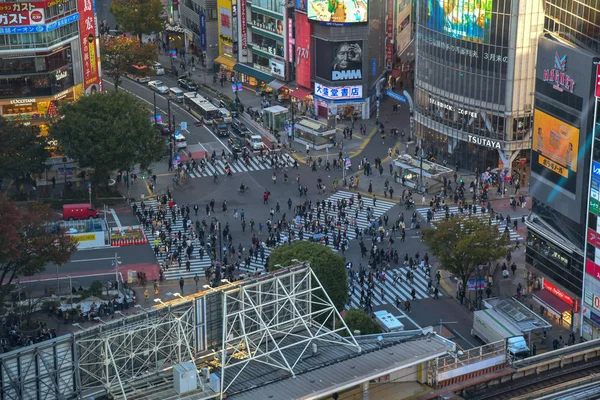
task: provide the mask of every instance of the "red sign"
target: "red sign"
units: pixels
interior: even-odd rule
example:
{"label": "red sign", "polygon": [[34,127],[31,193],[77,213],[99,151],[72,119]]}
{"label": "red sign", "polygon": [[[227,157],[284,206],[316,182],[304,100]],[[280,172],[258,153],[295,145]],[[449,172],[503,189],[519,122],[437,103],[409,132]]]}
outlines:
{"label": "red sign", "polygon": [[248,56],[247,32],[247,28],[246,26],[247,22],[247,18],[246,13],[247,13],[246,6],[246,0],[240,0],[240,7],[241,29],[241,56]]}
{"label": "red sign", "polygon": [[600,280],[600,265],[595,264],[594,262],[588,259],[586,259],[586,263],[585,268],[587,274],[592,276],[596,279]]}
{"label": "red sign", "polygon": [[598,248],[600,248],[600,234],[594,230],[590,228],[588,228],[587,233],[587,242]]}
{"label": "red sign", "polygon": [[46,6],[46,2],[25,2],[21,3],[0,3],[0,27],[14,27],[19,26],[42,25],[45,23],[44,11]]}
{"label": "red sign", "polygon": [[307,88],[312,88],[311,77],[311,51],[310,47],[311,39],[311,32],[312,26],[309,21],[307,15],[302,13],[296,13],[296,36],[295,40],[296,48],[295,60],[296,68],[296,81],[297,85]]}
{"label": "red sign", "polygon": [[598,98],[600,98],[600,62],[597,66],[596,77],[596,81],[595,96]]}
{"label": "red sign", "polygon": [[393,68],[393,42],[392,44],[394,27],[393,29],[394,1],[392,0],[387,0],[387,10],[386,33],[386,69],[391,72]]}
{"label": "red sign", "polygon": [[294,41],[293,34],[293,22],[291,18],[288,18],[288,59],[285,61],[293,62],[293,55],[294,57],[293,50]]}
{"label": "red sign", "polygon": [[[91,87],[100,84],[98,58],[98,50],[96,44],[96,31],[95,16],[92,4],[92,0],[78,0],[78,7],[80,15],[79,26],[80,24],[80,37],[83,61],[84,83],[84,89],[87,95],[92,91]],[[99,86],[96,90],[100,90]]]}
{"label": "red sign", "polygon": [[545,279],[544,280],[544,289],[548,290],[553,293],[553,294],[564,302],[571,306],[575,308],[575,312],[577,312],[577,302],[574,301],[573,298],[568,295]]}

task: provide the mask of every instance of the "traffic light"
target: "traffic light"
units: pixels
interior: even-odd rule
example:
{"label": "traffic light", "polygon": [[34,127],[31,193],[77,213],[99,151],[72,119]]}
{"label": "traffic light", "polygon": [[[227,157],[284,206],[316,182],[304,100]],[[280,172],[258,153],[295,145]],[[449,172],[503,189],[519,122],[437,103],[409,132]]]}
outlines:
{"label": "traffic light", "polygon": [[142,180],[145,180],[145,173],[143,173],[141,174]]}

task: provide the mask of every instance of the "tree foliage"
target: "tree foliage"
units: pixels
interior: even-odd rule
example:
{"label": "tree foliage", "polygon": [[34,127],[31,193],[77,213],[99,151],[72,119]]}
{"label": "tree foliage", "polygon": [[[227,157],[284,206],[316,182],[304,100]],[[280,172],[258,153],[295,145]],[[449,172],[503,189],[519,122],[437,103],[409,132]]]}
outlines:
{"label": "tree foliage", "polygon": [[81,98],[72,104],[64,104],[59,111],[61,117],[50,128],[51,136],[59,141],[66,155],[77,161],[80,167],[95,169],[93,180],[98,183],[104,183],[112,171],[129,171],[138,163],[141,171],[148,169],[152,163],[160,159],[164,148],[164,141],[158,136],[151,123],[148,112],[134,96],[128,93],[111,91],[106,93],[99,93]]}
{"label": "tree foliage", "polygon": [[359,309],[351,308],[344,317],[344,320],[349,329],[352,334],[355,330],[359,330],[361,335],[376,334],[382,332],[382,328],[366,311]]}
{"label": "tree foliage", "polygon": [[47,263],[52,263],[60,265],[68,261],[71,255],[76,249],[76,245],[64,231],[51,228],[50,223],[55,219],[52,209],[40,203],[31,203],[19,208],[14,202],[0,200],[0,306],[4,304],[18,278],[24,276],[31,276],[44,270]]}
{"label": "tree foliage", "polygon": [[150,66],[157,60],[158,56],[156,44],[150,43],[140,43],[133,39],[122,36],[116,37],[104,36],[100,43],[100,47],[102,56],[102,67],[103,73],[110,77],[114,81],[115,90],[118,90],[121,79],[126,73],[128,69],[131,65],[143,65]]}
{"label": "tree foliage", "polygon": [[270,272],[279,269],[278,264],[282,267],[287,267],[295,264],[294,259],[303,262],[309,262],[311,267],[335,306],[337,310],[343,309],[347,300],[348,292],[348,287],[344,257],[335,253],[328,247],[318,243],[313,243],[305,241],[297,241],[289,245],[281,246],[276,248],[270,254],[268,267]]}
{"label": "tree foliage", "polygon": [[0,176],[13,178],[15,179],[22,178],[27,172],[32,173],[40,173],[44,171],[46,167],[45,163],[50,156],[46,139],[40,135],[38,127],[27,127],[20,123],[9,121],[0,116],[0,145]]}
{"label": "tree foliage", "polygon": [[435,228],[426,228],[422,230],[423,240],[440,263],[442,267],[460,278],[465,289],[468,279],[478,266],[500,259],[505,256],[507,251],[506,247],[509,243],[509,237],[507,233],[501,233],[497,227],[479,219],[466,216],[456,216],[445,220],[436,222]]}
{"label": "tree foliage", "polygon": [[163,20],[161,17],[163,10],[163,6],[160,0],[111,0],[109,12],[114,16],[122,31],[134,34],[141,41],[142,34],[149,34],[161,32],[163,28]]}

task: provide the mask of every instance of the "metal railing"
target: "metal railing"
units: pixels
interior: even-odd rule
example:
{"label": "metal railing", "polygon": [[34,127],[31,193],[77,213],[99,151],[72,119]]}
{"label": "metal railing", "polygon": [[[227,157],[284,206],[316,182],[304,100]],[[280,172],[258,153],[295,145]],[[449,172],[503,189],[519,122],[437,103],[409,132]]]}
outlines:
{"label": "metal railing", "polygon": [[442,373],[454,369],[500,355],[505,352],[505,345],[504,341],[498,341],[475,348],[459,352],[446,356],[438,360],[438,373]]}

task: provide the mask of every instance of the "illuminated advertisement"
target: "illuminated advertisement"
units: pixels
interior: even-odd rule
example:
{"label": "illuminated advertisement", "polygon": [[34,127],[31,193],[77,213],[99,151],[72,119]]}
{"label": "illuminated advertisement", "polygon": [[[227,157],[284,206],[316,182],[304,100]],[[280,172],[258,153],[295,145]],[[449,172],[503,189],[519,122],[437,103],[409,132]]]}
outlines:
{"label": "illuminated advertisement", "polygon": [[241,39],[241,56],[248,56],[247,28],[247,19],[246,0],[240,0],[240,19],[241,19],[240,23],[241,35],[240,33]]}
{"label": "illuminated advertisement", "polygon": [[363,75],[362,73],[363,57],[363,42],[359,40],[340,42],[330,42],[318,39],[316,41],[318,60],[315,67],[315,75],[320,78],[335,82],[353,80],[361,80]]}
{"label": "illuminated advertisement", "polygon": [[331,87],[315,83],[314,86],[314,94],[319,97],[327,99],[335,100],[352,99],[362,99],[362,85],[354,86],[347,86]]}
{"label": "illuminated advertisement", "polygon": [[574,178],[577,170],[580,130],[548,114],[536,109],[534,112],[534,127],[532,145],[532,170],[554,183],[570,191],[574,191],[576,182]]}
{"label": "illuminated advertisement", "polygon": [[24,2],[22,3],[0,3],[0,26],[3,27],[31,26],[32,25],[45,25],[45,12],[46,2]]}
{"label": "illuminated advertisement", "polygon": [[561,55],[557,52],[555,52],[553,68],[549,69],[544,69],[543,74],[543,80],[553,85],[553,88],[561,92],[565,90],[572,93],[574,88],[575,82],[567,73],[567,55]]}
{"label": "illuminated advertisement", "polygon": [[[312,20],[334,25],[338,24],[342,25],[356,23],[367,22],[368,18],[368,1],[364,0],[306,0],[308,3],[307,11],[309,20]],[[298,7],[298,1],[302,4],[302,0],[297,0],[297,4],[296,8],[302,9]]]}
{"label": "illuminated advertisement", "polygon": [[232,35],[232,4],[230,0],[218,0],[217,4],[219,12],[218,21],[218,29],[219,37],[218,35],[219,53],[221,55],[225,55],[229,57],[234,57],[233,45],[234,43]]}
{"label": "illuminated advertisement", "polygon": [[311,25],[306,15],[301,13],[296,13],[296,29],[295,48],[296,52],[295,56],[296,72],[296,83],[300,86],[307,88],[311,88],[311,65],[312,63],[310,47],[311,41]]}
{"label": "illuminated advertisement", "polygon": [[220,35],[224,35],[230,37],[232,36],[231,29],[231,10],[224,7],[220,7],[219,24],[219,31]]}
{"label": "illuminated advertisement", "polygon": [[490,38],[492,0],[428,0],[427,5],[427,27],[455,38],[472,41],[480,43],[488,43]]}
{"label": "illuminated advertisement", "polygon": [[298,10],[306,12],[307,11],[306,2],[308,0],[295,0],[295,8]]}
{"label": "illuminated advertisement", "polygon": [[94,0],[78,0],[78,6],[80,13],[80,18],[79,22],[80,28],[80,37],[83,63],[84,81],[84,89],[86,94],[94,93],[100,91],[99,60],[99,54],[96,40],[95,9],[95,4]]}

